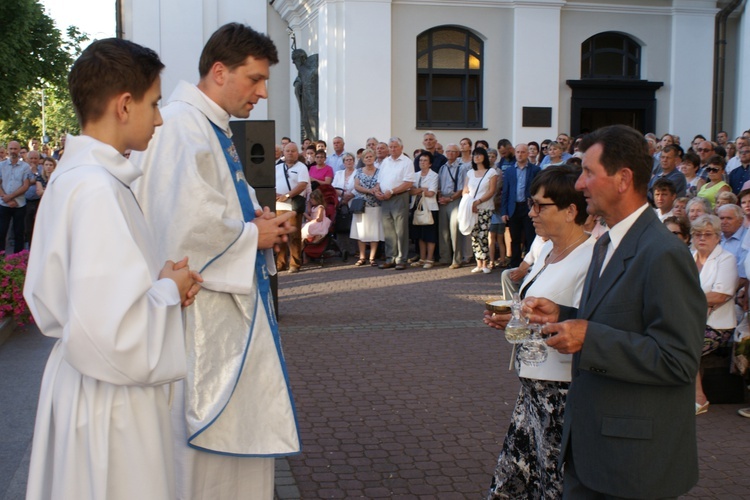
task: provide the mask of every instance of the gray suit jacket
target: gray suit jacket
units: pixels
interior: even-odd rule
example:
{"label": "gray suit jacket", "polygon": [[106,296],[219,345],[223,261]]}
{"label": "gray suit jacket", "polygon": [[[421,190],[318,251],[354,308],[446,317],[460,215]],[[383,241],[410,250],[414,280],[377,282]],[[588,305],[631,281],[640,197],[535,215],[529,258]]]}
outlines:
{"label": "gray suit jacket", "polygon": [[593,490],[622,497],[645,498],[677,496],[688,491],[698,480],[694,400],[694,385],[699,363],[706,319],[707,305],[695,264],[685,244],[667,230],[652,211],[647,209],[630,229],[612,256],[587,300],[590,275],[584,287],[580,310],[561,308],[561,320],[576,317],[589,321],[583,349],[573,357],[573,377],[566,405],[561,457],[565,457],[570,446],[577,474],[582,483]]}

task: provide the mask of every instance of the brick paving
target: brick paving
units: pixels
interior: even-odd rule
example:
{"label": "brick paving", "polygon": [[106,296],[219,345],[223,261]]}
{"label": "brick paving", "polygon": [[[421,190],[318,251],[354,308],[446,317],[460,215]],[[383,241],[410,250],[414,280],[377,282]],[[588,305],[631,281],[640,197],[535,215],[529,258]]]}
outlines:
{"label": "brick paving", "polygon": [[[280,325],[303,442],[303,453],[279,462],[290,470],[294,482],[290,486],[288,471],[277,491],[278,498],[343,498],[476,499],[484,497],[508,423],[518,389],[517,375],[508,370],[510,347],[501,336],[481,323],[484,300],[498,296],[500,274],[474,275],[466,268],[451,270],[445,267],[399,271],[344,265],[333,259],[322,268],[305,267],[297,274],[282,273],[279,279]],[[742,405],[716,405],[698,419],[701,480],[685,498],[747,498],[750,491],[750,476],[747,472],[750,461],[750,421],[735,414]]]}

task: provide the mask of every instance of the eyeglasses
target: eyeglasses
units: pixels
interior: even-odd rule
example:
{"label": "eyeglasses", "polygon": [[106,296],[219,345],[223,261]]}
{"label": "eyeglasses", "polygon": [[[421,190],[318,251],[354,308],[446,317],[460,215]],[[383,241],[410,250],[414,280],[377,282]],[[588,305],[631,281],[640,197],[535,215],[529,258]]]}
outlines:
{"label": "eyeglasses", "polygon": [[699,152],[710,152],[714,150],[711,148],[697,148],[696,151]]}
{"label": "eyeglasses", "polygon": [[721,169],[717,167],[707,167],[706,170],[707,172],[716,173],[720,171],[721,171]]}
{"label": "eyeglasses", "polygon": [[692,235],[694,239],[698,239],[709,238],[714,236],[718,233],[712,232],[693,232]]}
{"label": "eyeglasses", "polygon": [[533,210],[540,214],[541,210],[541,207],[550,206],[556,205],[556,203],[540,203],[536,202],[533,198],[528,198],[527,200],[527,204],[530,211]]}
{"label": "eyeglasses", "polygon": [[750,150],[746,149],[744,149],[738,152],[741,154],[750,154]]}

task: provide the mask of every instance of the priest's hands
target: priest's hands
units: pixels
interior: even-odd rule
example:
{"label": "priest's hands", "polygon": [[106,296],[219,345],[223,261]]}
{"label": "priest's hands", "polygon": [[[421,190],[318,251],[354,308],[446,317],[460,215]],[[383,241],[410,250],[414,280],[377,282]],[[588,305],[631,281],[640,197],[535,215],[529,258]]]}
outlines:
{"label": "priest's hands", "polygon": [[256,226],[258,230],[258,249],[267,249],[272,248],[277,252],[279,249],[279,245],[288,241],[287,235],[294,231],[295,227],[292,222],[296,216],[296,212],[287,212],[280,215],[270,211],[269,207],[264,207],[263,210],[256,210],[256,218],[252,221]]}
{"label": "priest's hands", "polygon": [[159,279],[166,278],[172,279],[177,285],[181,300],[182,307],[188,307],[195,301],[195,297],[200,290],[201,286],[200,284],[203,280],[200,274],[196,271],[190,270],[188,266],[188,258],[184,257],[183,259],[176,263],[172,261],[167,261],[159,274]]}

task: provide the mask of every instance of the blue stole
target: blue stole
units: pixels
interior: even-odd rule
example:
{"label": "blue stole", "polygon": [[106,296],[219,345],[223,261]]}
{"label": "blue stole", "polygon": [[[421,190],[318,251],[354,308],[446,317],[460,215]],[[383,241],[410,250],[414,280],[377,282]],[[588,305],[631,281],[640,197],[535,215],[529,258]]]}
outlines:
{"label": "blue stole", "polygon": [[[288,376],[281,345],[278,324],[273,307],[270,280],[264,252],[259,249],[255,261],[255,274],[258,285],[258,292],[261,297],[269,323],[286,384],[296,425],[296,412],[290,389]],[[226,135],[216,124],[210,122],[217,136],[225,156],[242,210],[244,221],[249,222],[255,219],[255,210],[244,175],[241,161],[231,138]],[[246,358],[257,315],[257,299],[244,356]],[[235,382],[235,389],[240,375],[240,371]],[[212,259],[204,268],[208,266],[216,259]]]}

